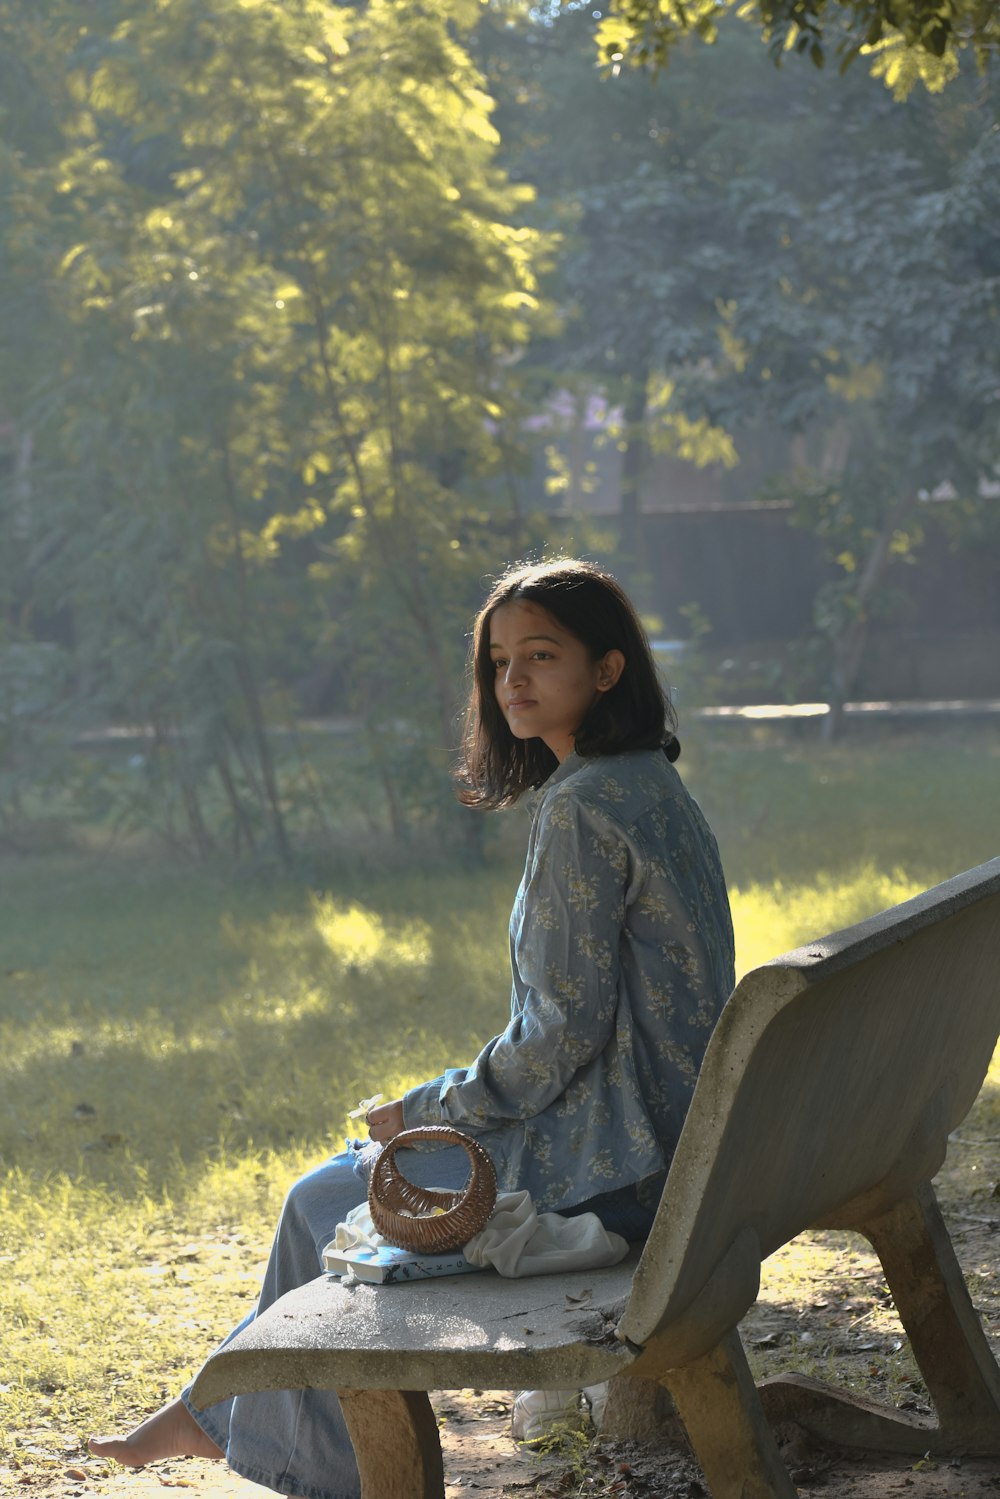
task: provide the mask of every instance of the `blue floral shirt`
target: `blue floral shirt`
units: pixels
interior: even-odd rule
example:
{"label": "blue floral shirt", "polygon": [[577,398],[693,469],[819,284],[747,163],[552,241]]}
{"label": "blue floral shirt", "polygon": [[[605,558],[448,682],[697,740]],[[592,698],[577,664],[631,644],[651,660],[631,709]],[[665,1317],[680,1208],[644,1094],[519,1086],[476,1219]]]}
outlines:
{"label": "blue floral shirt", "polygon": [[492,1153],[501,1190],[528,1188],[540,1209],[557,1210],[639,1181],[658,1189],[675,1148],[707,1041],[734,982],[732,924],[717,844],[700,810],[662,751],[644,751],[590,759],[570,754],[536,796],[525,869],[509,923],[513,987],[510,1023],[468,1067],[448,1069],[443,1076],[407,1092],[403,1101],[406,1126],[448,1123],[477,1138]]}

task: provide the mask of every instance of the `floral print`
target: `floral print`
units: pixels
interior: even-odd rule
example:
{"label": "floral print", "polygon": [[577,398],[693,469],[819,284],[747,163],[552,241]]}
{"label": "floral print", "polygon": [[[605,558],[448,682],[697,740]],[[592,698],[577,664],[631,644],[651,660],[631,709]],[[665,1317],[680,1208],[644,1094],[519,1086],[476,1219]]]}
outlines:
{"label": "floral print", "polygon": [[491,1153],[502,1190],[529,1189],[540,1209],[557,1210],[631,1183],[659,1184],[673,1154],[709,1035],[734,983],[732,930],[724,879],[714,837],[672,765],[659,750],[590,759],[570,754],[535,796],[525,871],[511,914],[510,941],[513,986],[510,1024],[470,1064],[407,1092],[403,1100],[406,1125],[449,1123],[477,1137]]}

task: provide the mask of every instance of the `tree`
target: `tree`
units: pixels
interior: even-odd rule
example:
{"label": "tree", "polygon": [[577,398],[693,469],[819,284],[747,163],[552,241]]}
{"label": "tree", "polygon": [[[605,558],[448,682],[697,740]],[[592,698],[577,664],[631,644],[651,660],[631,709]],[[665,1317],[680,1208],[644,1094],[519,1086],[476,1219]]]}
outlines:
{"label": "tree", "polygon": [[54,267],[74,232],[74,212],[57,191],[63,133],[75,110],[63,72],[51,69],[51,47],[66,36],[43,36],[29,8],[6,2],[0,5],[0,519],[3,539],[0,548],[0,826],[12,837],[25,814],[24,785],[29,777],[43,794],[66,775],[68,760],[62,710],[66,695],[68,665],[57,600],[46,606],[36,594],[35,583],[52,538],[35,529],[30,475],[37,458],[37,427],[51,395],[52,375],[65,356],[65,328],[51,284],[39,267]]}
{"label": "tree", "polygon": [[475,44],[499,101],[498,119],[511,172],[537,185],[539,223],[560,229],[564,242],[547,289],[565,314],[558,335],[544,344],[537,340],[531,355],[558,387],[576,390],[581,401],[596,393],[622,416],[608,434],[622,449],[617,565],[641,593],[643,544],[640,486],[650,452],[671,453],[698,463],[733,461],[726,434],[686,417],[671,400],[671,371],[714,351],[717,316],[711,260],[718,206],[718,108],[697,61],[671,75],[669,89],[638,73],[603,79],[593,65],[590,15],[566,10],[549,24],[481,26]]}
{"label": "tree", "polygon": [[871,623],[891,608],[890,570],[895,559],[915,560],[924,539],[921,500],[942,484],[950,487],[966,527],[975,526],[991,503],[989,484],[1000,463],[1000,437],[994,413],[1000,366],[995,330],[1000,313],[1000,242],[997,237],[997,129],[959,88],[946,103],[896,117],[897,132],[876,157],[865,148],[878,98],[855,100],[856,145],[842,144],[813,191],[758,190],[730,220],[742,275],[734,264],[721,352],[707,372],[689,372],[684,388],[693,408],[734,431],[765,414],[797,439],[798,463],[774,485],[795,501],[798,521],[817,532],[842,575],[817,598],[816,622],[829,647],[829,734],[835,734],[859,671]]}
{"label": "tree", "polygon": [[862,53],[871,58],[871,71],[904,96],[919,79],[935,92],[957,73],[960,53],[969,48],[983,68],[1000,48],[1000,21],[993,0],[753,0],[746,6],[739,0],[666,0],[612,0],[608,15],[600,21],[597,32],[600,55],[615,68],[624,61],[663,67],[680,38],[691,31],[710,42],[716,39],[720,20],[734,12],[758,25],[776,64],[788,50],[806,56],[821,69],[831,51],[844,71]]}
{"label": "tree", "polygon": [[237,849],[255,845],[262,831],[287,854],[289,787],[276,763],[268,723],[293,712],[288,661],[328,653],[337,661],[344,709],[362,718],[397,832],[444,782],[466,618],[482,571],[495,563],[497,529],[518,532],[502,484],[519,354],[540,311],[535,282],[545,238],[519,221],[530,194],[497,169],[489,100],[458,38],[479,12],[461,0],[446,9],[385,0],[347,11],[313,0],[281,6],[191,1],[140,10],[108,1],[92,9],[71,60],[79,116],[60,159],[60,192],[71,200],[80,228],[62,254],[59,287],[73,337],[32,479],[37,524],[59,538],[46,586],[72,605],[90,700],[154,726],[149,786],[159,797],[168,783],[199,846],[211,846],[214,800]]}
{"label": "tree", "polygon": [[[571,13],[528,35],[525,65],[510,70],[530,102],[531,118],[513,142],[515,167],[537,180],[542,212],[565,200],[580,206],[561,259],[557,294],[578,310],[561,335],[566,363],[623,379],[652,366],[673,391],[669,409],[700,432],[727,433],[742,459],[768,433],[770,492],[792,497],[798,521],[817,532],[840,579],[816,601],[834,725],[859,667],[871,620],[892,607],[892,563],[917,557],[922,538],[920,493],[946,480],[957,488],[955,532],[981,525],[987,505],[978,482],[995,465],[996,316],[995,131],[988,86],[968,73],[940,98],[918,93],[902,106],[861,71],[839,81],[805,69],[766,79],[767,61],[746,27],[727,23],[712,58],[688,42],[679,47],[668,73],[654,80],[627,70],[598,82],[581,46],[587,18]],[[514,106],[501,104],[501,122],[512,119]]]}

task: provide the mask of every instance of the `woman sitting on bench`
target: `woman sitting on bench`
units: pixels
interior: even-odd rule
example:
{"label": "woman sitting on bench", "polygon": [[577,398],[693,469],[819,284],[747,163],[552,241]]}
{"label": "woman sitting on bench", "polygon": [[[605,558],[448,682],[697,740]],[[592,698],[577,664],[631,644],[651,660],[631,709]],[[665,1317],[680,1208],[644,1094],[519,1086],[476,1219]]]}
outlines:
{"label": "woman sitting on bench", "polygon": [[[710,1033],[733,986],[732,930],[724,879],[713,834],[672,766],[681,748],[672,730],[675,721],[634,608],[611,575],[585,562],[558,561],[515,568],[498,581],[476,619],[472,647],[472,680],[458,795],[466,805],[504,808],[531,792],[532,819],[525,870],[511,916],[512,1005],[510,1023],[468,1067],[458,1067],[367,1113],[370,1139],[384,1144],[408,1126],[449,1124],[479,1139],[494,1159],[500,1191],[528,1189],[539,1211],[595,1212],[609,1230],[638,1241],[647,1235]],[[249,1480],[304,1499],[356,1499],[359,1489],[354,1455],[334,1391],[307,1389],[240,1396],[195,1413],[183,1393],[124,1439],[93,1438],[90,1451],[134,1467],[182,1453],[223,1459]],[[365,1142],[358,1141],[299,1181],[286,1197],[257,1310],[322,1273],[322,1251],[347,1213],[365,1199]],[[422,1185],[461,1187],[469,1166],[464,1149],[402,1152],[396,1160],[406,1176]]]}

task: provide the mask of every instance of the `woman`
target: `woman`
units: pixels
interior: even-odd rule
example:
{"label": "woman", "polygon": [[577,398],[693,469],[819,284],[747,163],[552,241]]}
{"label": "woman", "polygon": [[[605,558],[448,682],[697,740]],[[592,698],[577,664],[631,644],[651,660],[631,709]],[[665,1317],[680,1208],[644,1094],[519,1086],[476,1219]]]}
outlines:
{"label": "woman", "polygon": [[[490,1151],[502,1190],[528,1189],[540,1210],[597,1213],[607,1228],[635,1240],[647,1235],[711,1029],[733,985],[733,931],[715,839],[672,765],[679,753],[672,709],[663,693],[642,627],[629,600],[611,575],[583,561],[558,561],[515,568],[498,581],[475,621],[460,796],[470,806],[501,808],[534,791],[527,860],[511,917],[512,1006],[510,1022],[469,1067],[456,1068],[367,1113],[370,1139],[383,1144],[407,1127],[446,1122],[476,1137]],[[243,1396],[195,1413],[183,1394],[124,1439],[94,1439],[90,1450],[133,1467],[182,1453],[222,1458],[251,1480],[302,1499],[357,1499],[359,1488],[353,1454],[334,1392],[307,1390]],[[365,1198],[361,1141],[293,1186],[279,1222],[257,1310],[322,1272],[322,1250],[347,1212]],[[425,1185],[460,1186],[468,1172],[463,1149],[397,1156],[404,1174]]]}

